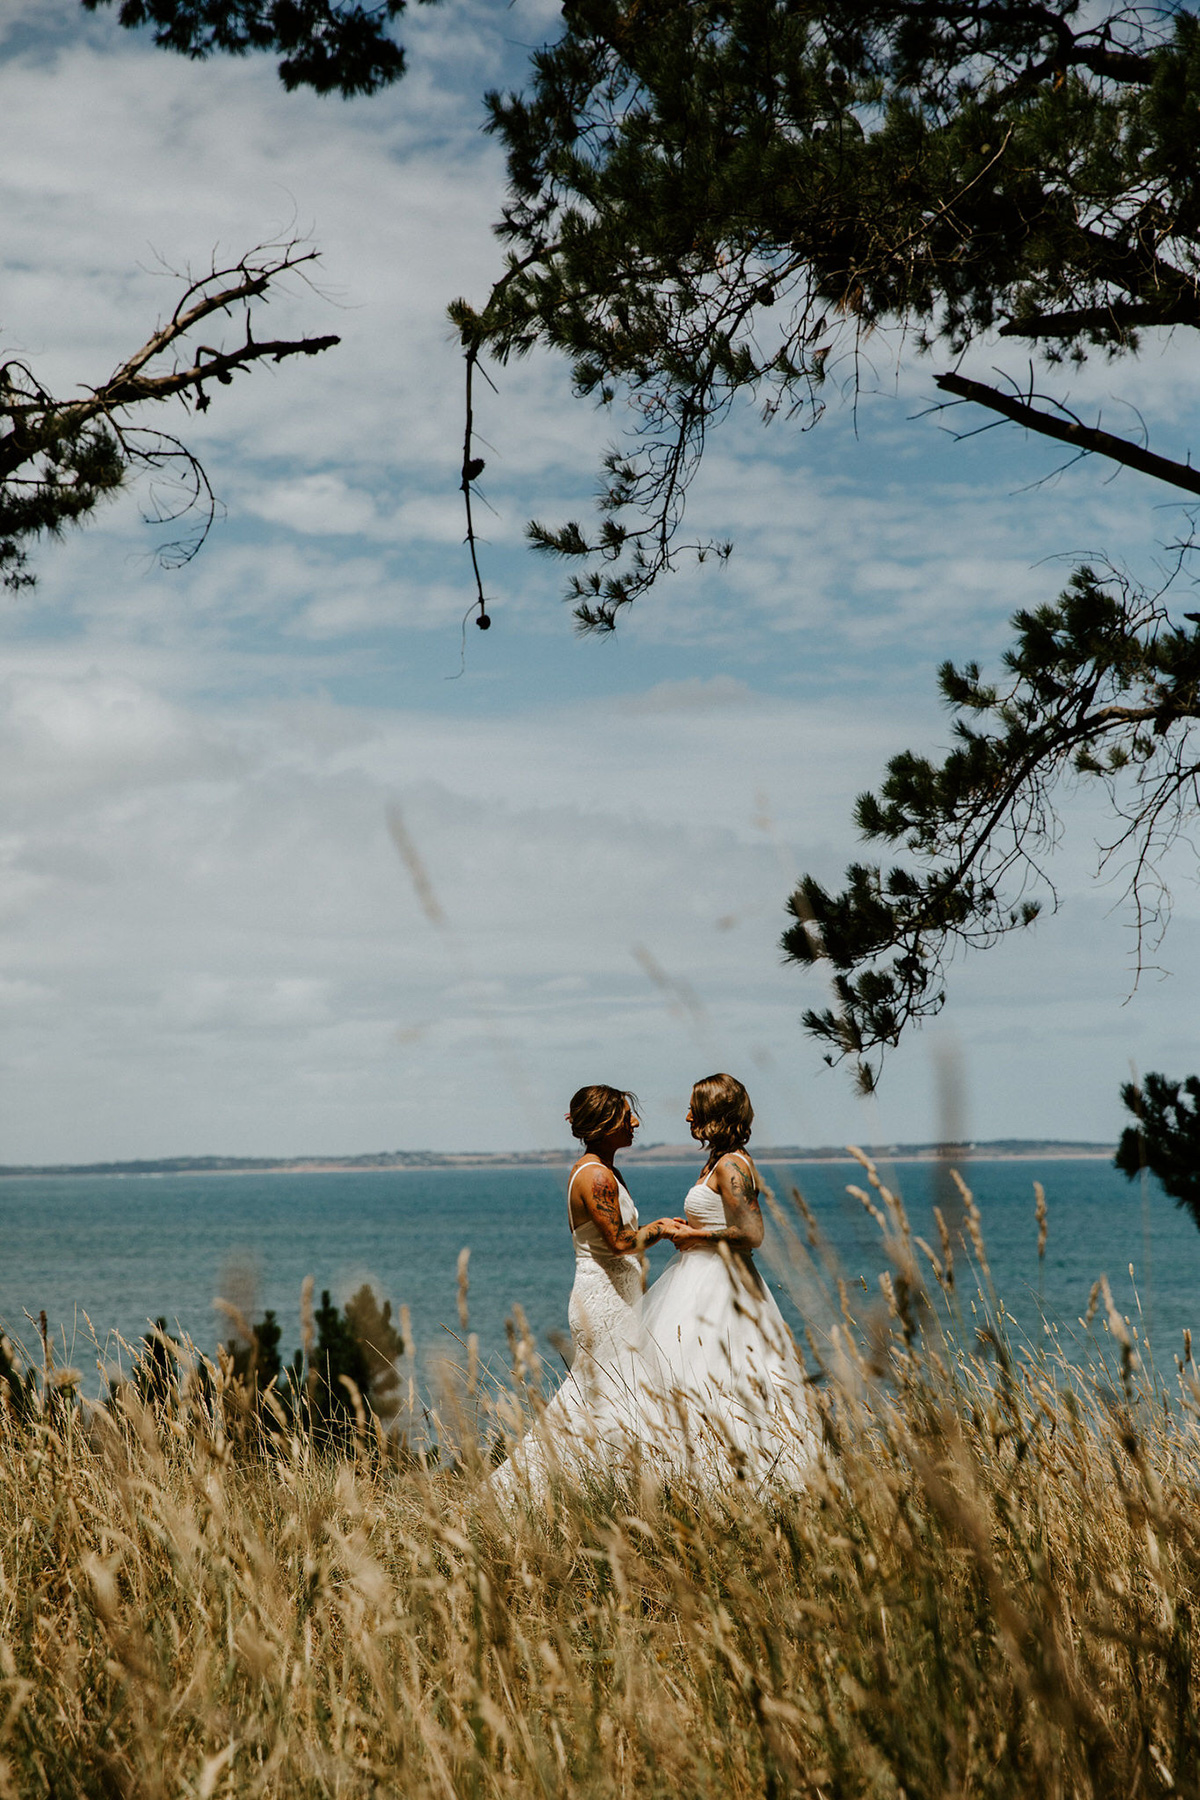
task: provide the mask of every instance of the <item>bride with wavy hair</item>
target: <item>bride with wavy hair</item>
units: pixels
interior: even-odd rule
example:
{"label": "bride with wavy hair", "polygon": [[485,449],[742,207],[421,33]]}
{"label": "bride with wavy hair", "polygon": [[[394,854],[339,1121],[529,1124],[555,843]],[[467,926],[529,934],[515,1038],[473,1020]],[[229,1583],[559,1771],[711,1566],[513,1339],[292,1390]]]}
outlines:
{"label": "bride with wavy hair", "polygon": [[759,1480],[774,1476],[797,1481],[810,1471],[819,1449],[819,1433],[802,1365],[779,1307],[754,1263],[753,1253],[764,1239],[758,1172],[746,1149],[754,1113],[745,1087],[729,1074],[718,1073],[695,1083],[687,1116],[692,1136],[707,1148],[707,1160],[684,1200],[686,1227],[669,1233],[679,1253],[647,1291],[640,1312],[641,1334],[669,1369],[669,1429],[677,1435],[675,1455],[703,1471]]}

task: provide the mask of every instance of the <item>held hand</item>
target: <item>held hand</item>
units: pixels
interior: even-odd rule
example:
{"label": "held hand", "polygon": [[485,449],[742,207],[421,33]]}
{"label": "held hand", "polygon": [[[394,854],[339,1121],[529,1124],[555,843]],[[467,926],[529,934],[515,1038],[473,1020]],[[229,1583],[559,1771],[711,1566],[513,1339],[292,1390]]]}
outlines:
{"label": "held hand", "polygon": [[661,1218],[641,1226],[639,1233],[639,1241],[643,1246],[648,1247],[656,1243],[671,1238],[677,1221],[670,1219]]}
{"label": "held hand", "polygon": [[677,1248],[683,1248],[708,1241],[710,1234],[697,1229],[683,1217],[664,1222],[664,1233]]}

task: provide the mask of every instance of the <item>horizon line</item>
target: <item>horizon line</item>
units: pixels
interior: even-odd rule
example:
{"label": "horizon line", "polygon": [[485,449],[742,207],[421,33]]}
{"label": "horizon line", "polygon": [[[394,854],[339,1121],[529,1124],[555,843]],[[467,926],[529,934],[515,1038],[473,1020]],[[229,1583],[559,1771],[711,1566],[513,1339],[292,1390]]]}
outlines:
{"label": "horizon line", "polygon": [[[244,1156],[211,1154],[129,1158],[73,1163],[33,1163],[0,1165],[0,1179],[27,1176],[266,1172],[340,1172],[450,1166],[568,1166],[579,1153],[572,1145],[559,1148],[512,1151],[473,1151],[395,1150],[342,1155]],[[893,1142],[855,1146],[873,1159],[945,1159],[951,1156],[986,1158],[989,1152],[1015,1157],[1115,1154],[1116,1142],[1077,1139],[1013,1138],[935,1140],[907,1143]],[[762,1162],[853,1161],[848,1145],[789,1145],[767,1145],[753,1152]],[[627,1161],[691,1162],[699,1154],[699,1146],[658,1142],[631,1148],[623,1153]]]}

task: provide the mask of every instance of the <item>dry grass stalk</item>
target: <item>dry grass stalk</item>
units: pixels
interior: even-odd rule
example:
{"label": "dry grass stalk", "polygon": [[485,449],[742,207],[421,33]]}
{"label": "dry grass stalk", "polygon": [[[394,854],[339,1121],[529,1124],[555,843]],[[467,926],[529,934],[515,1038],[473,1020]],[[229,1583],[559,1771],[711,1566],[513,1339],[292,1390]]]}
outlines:
{"label": "dry grass stalk", "polygon": [[[473,1364],[443,1435],[459,1447],[453,1464],[397,1455],[365,1430],[351,1456],[321,1455],[306,1437],[266,1434],[222,1367],[151,1408],[126,1387],[114,1412],[80,1410],[48,1374],[34,1405],[0,1404],[0,1796],[338,1796],[588,1796],[943,1796],[1195,1794],[1200,1755],[1193,1635],[1200,1589],[1199,1386],[1188,1348],[1175,1407],[1156,1396],[1104,1287],[1104,1316],[1124,1363],[1120,1387],[1009,1343],[986,1301],[986,1330],[973,1341],[900,1299],[904,1268],[891,1270],[891,1314],[867,1343],[848,1306],[821,1386],[826,1462],[803,1493],[663,1485],[635,1468],[554,1484],[540,1502],[504,1512],[487,1492],[481,1439],[520,1413],[510,1396],[482,1397]],[[888,1238],[903,1241],[908,1228],[886,1190],[875,1189]],[[978,1214],[968,1202],[967,1231],[984,1267]],[[526,1332],[518,1326],[513,1349],[528,1379]],[[933,1270],[950,1296],[945,1242]]]}

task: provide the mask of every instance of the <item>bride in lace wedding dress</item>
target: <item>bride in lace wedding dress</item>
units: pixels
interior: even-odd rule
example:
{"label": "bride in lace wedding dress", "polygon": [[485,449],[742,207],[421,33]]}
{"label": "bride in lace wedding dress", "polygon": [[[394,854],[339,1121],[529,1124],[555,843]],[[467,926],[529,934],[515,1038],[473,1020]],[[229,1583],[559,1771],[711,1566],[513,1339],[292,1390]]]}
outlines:
{"label": "bride in lace wedding dress", "polygon": [[535,1426],[491,1476],[493,1489],[509,1494],[519,1485],[542,1488],[551,1465],[569,1467],[609,1460],[648,1442],[658,1419],[649,1397],[670,1386],[670,1373],[641,1329],[638,1310],[642,1294],[640,1250],[687,1227],[684,1219],[660,1219],[640,1227],[636,1208],[615,1167],[615,1154],[631,1145],[638,1125],[635,1095],[597,1084],[577,1091],[567,1115],[573,1133],[586,1147],[572,1170],[566,1198],[575,1257],[575,1275],[567,1313],[575,1352],[572,1367]]}

